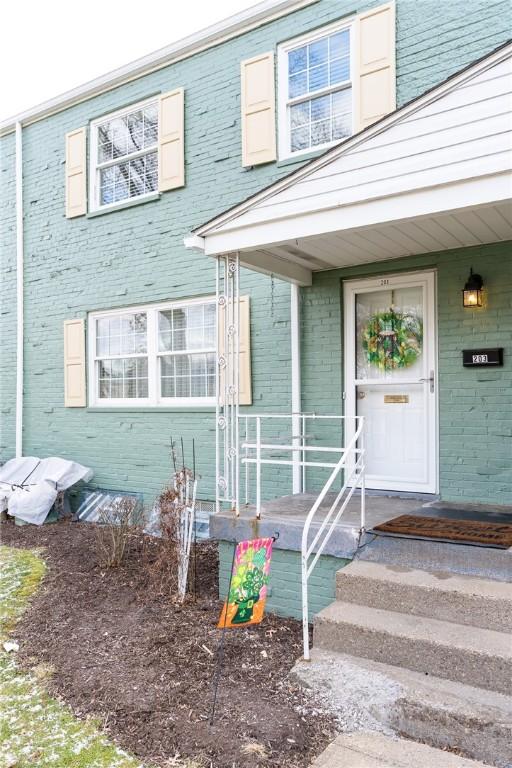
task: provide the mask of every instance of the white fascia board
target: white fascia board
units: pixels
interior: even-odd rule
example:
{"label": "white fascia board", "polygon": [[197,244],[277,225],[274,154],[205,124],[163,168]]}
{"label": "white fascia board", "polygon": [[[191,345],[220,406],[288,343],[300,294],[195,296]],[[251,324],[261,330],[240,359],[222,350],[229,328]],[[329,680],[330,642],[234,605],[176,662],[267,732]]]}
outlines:
{"label": "white fascia board", "polygon": [[204,254],[205,250],[205,242],[204,238],[196,235],[189,235],[185,237],[183,241],[186,248],[197,251]]}
{"label": "white fascia board", "polygon": [[454,212],[511,200],[512,172],[506,171],[497,174],[454,182],[445,185],[406,191],[400,194],[348,204],[340,203],[327,209],[291,217],[254,224],[228,232],[216,231],[204,237],[206,256],[241,250],[240,259],[244,256],[243,251],[270,247],[289,241],[336,232],[351,231],[362,228],[434,215]]}
{"label": "white fascia board", "polygon": [[266,0],[184,38],[66,92],[0,122],[0,136],[14,131],[17,122],[25,126],[64,110],[86,100],[181,60],[189,57],[249,31],[263,24],[320,1],[318,0]]}
{"label": "white fascia board", "polygon": [[256,205],[271,198],[309,176],[317,170],[329,165],[344,153],[363,145],[373,137],[384,132],[410,115],[429,105],[474,77],[499,63],[512,57],[512,43],[509,43],[476,63],[466,68],[431,90],[400,108],[386,117],[346,140],[340,145],[329,150],[316,159],[307,163],[302,167],[291,173],[237,205],[195,229],[193,233],[202,236],[210,236],[227,224],[239,217]]}
{"label": "white fascia board", "polygon": [[[288,282],[302,286],[311,285],[312,281],[312,272],[303,266],[265,252],[252,252],[248,254],[240,253],[240,264],[254,271],[260,272],[264,274],[273,274]],[[186,248],[199,252],[205,256],[205,239],[197,236],[192,236],[184,237],[184,244]]]}

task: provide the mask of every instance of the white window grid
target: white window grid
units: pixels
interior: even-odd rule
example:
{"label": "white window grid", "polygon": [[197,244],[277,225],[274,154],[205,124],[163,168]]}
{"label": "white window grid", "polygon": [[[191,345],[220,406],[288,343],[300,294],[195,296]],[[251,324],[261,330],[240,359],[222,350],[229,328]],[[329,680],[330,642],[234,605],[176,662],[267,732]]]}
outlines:
{"label": "white window grid", "polygon": [[[94,120],[90,122],[89,193],[89,209],[93,211],[105,209],[135,200],[141,200],[158,192],[158,101],[153,97]],[[154,140],[140,149],[122,155],[118,157],[99,161],[99,129],[107,123],[126,118],[135,113],[146,110],[151,107],[155,107],[157,114],[157,133]],[[154,173],[155,183],[155,188],[138,195],[129,195],[121,200],[103,204],[101,202],[101,172],[111,169],[113,174],[123,165],[129,189],[132,170],[137,165],[139,178],[142,164],[144,164],[143,174]]]}
{"label": "white window grid", "polygon": [[99,318],[96,323],[96,356],[97,360],[98,396],[100,400],[110,400],[125,396],[125,392],[133,391],[136,395],[126,395],[130,400],[134,397],[147,398],[148,376],[147,343],[147,313],[126,312]]}
{"label": "white window grid", "polygon": [[[167,311],[160,310],[158,314],[159,327],[158,331],[159,353],[159,379],[161,384],[175,389],[172,397],[180,397],[175,392],[187,385],[192,393],[195,386],[201,389],[204,382],[207,391],[197,396],[213,397],[215,393],[215,304],[211,303],[174,307]],[[175,317],[179,312],[186,322],[181,326]],[[165,315],[170,326],[166,329],[162,327],[162,319]]]}
{"label": "white window grid", "polygon": [[[206,306],[215,308],[215,300],[212,296],[193,299],[90,313],[88,318],[89,400],[90,407],[97,407],[182,406],[210,406],[215,404],[216,333],[209,334],[208,345],[191,347],[177,350],[161,350],[159,342],[159,313],[185,309],[187,316],[190,308],[196,309]],[[168,397],[162,391],[162,359],[182,359],[190,356],[200,358],[209,359],[213,379],[206,395]],[[125,383],[128,379],[136,379],[135,386],[138,390],[140,381],[144,379],[144,375],[126,376],[123,361],[127,359],[136,361],[136,367],[140,366],[140,361],[147,360],[147,397],[100,397],[100,367],[106,362],[110,365],[123,365],[122,376],[117,376],[116,381]],[[128,318],[135,315],[144,315],[146,319],[146,349],[140,350],[143,335],[139,330],[119,335],[119,347],[115,346],[106,353],[102,341],[105,337],[106,322],[117,321],[128,323]],[[124,340],[128,340],[128,344],[123,347]],[[138,343],[140,351],[135,351]],[[134,337],[133,344],[130,337]]]}
{"label": "white window grid", "polygon": [[[339,114],[349,126],[348,136],[353,134],[353,90],[354,54],[353,17],[321,28],[313,33],[309,33],[281,44],[278,49],[278,123],[279,155],[280,159],[285,159],[324,150],[343,140],[339,138],[293,151],[291,147],[291,107],[303,103],[310,102],[316,99],[327,96],[331,98],[331,109],[333,94],[350,93],[350,113],[345,111]],[[345,30],[349,33],[349,79],[315,90],[309,91],[293,98],[289,98],[288,63],[288,55],[293,50],[310,44]]]}

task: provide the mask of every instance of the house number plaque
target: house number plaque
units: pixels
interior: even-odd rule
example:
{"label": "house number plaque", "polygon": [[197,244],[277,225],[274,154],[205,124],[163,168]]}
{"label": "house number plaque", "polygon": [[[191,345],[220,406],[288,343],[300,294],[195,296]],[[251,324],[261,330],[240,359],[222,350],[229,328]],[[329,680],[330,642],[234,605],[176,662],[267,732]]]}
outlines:
{"label": "house number plaque", "polygon": [[409,395],[403,394],[390,394],[388,395],[384,395],[384,403],[409,403]]}
{"label": "house number plaque", "polygon": [[503,348],[493,348],[491,349],[485,349],[463,350],[463,366],[468,367],[503,366]]}

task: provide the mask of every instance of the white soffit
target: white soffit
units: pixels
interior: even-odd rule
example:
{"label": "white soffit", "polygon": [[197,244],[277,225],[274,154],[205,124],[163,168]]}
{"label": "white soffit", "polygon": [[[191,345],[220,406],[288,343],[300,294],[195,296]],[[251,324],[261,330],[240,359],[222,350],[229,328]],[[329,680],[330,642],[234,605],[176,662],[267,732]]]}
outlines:
{"label": "white soffit", "polygon": [[512,44],[508,44],[419,98],[236,207],[194,231],[195,245],[201,243],[206,254],[213,255],[240,249],[243,261],[258,263],[257,253],[291,262],[311,271],[480,243],[512,239],[510,204],[512,185]]}

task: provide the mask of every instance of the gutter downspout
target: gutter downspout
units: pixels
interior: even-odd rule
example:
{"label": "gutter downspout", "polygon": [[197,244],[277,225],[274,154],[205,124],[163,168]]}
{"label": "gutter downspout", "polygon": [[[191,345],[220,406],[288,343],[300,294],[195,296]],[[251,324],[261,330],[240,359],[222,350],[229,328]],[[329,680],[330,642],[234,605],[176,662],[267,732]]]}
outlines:
{"label": "gutter downspout", "polygon": [[22,124],[18,121],[16,125],[16,157],[15,164],[16,186],[16,324],[16,403],[15,450],[17,459],[23,456],[23,402],[24,348],[24,268],[23,215],[22,142]]}
{"label": "gutter downspout", "polygon": [[[296,284],[291,282],[290,326],[291,346],[291,394],[292,416],[292,445],[301,446],[301,410],[302,406],[301,387],[300,320],[300,287]],[[292,490],[294,494],[303,492],[302,484],[301,451],[293,451],[292,482]]]}

